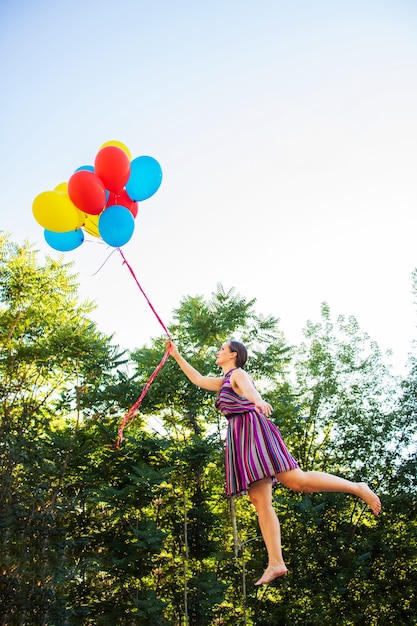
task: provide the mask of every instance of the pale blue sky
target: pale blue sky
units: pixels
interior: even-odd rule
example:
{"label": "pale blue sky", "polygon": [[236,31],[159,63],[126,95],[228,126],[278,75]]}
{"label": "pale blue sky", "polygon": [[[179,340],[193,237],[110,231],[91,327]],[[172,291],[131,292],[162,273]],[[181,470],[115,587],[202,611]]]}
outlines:
{"label": "pale blue sky", "polygon": [[[413,1],[213,0],[209,3],[175,0],[77,0],[70,2],[3,0],[0,6],[0,62],[3,94],[0,102],[2,227],[19,243],[28,237],[44,254],[57,255],[43,240],[43,231],[31,215],[33,197],[68,179],[76,167],[92,162],[99,147],[112,138],[128,145],[134,157],[145,153],[159,160],[165,177],[157,194],[141,204],[133,237],[123,250],[156,309],[167,324],[182,295],[210,295],[218,282],[258,301],[257,311],[281,318],[281,326],[289,341],[299,341],[306,319],[318,320],[321,301],[327,301],[335,314],[355,315],[363,329],[385,349],[393,348],[398,366],[404,363],[415,332],[416,316],[412,301],[410,276],[417,263],[417,3]],[[91,237],[77,250],[66,255],[80,275],[82,296],[97,300],[98,308],[94,315],[104,332],[114,332],[121,346],[133,349],[159,334],[160,328],[117,254],[94,276],[110,251]]]}

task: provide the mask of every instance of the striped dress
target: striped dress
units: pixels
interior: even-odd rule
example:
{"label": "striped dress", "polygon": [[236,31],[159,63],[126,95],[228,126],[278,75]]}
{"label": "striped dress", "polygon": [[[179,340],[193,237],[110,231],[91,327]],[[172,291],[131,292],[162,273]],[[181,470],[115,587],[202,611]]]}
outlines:
{"label": "striped dress", "polygon": [[274,477],[275,474],[297,468],[298,464],[286,448],[280,432],[273,422],[256,409],[253,403],[240,396],[233,390],[230,379],[233,369],[226,374],[220,391],[216,399],[215,405],[228,420],[225,451],[226,481],[226,495],[241,495],[247,492],[250,484],[266,477]]}

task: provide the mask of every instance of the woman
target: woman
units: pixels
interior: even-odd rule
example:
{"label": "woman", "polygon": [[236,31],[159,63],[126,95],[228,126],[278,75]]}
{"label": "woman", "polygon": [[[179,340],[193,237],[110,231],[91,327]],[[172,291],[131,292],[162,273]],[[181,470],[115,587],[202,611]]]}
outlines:
{"label": "woman", "polygon": [[247,348],[239,342],[231,341],[223,344],[217,354],[215,363],[223,369],[223,377],[203,376],[181,356],[175,344],[170,341],[170,353],[191,382],[204,389],[217,393],[216,406],[228,419],[226,446],[226,495],[239,495],[247,492],[257,512],[260,529],[268,552],[268,566],[256,585],[266,584],[287,573],[287,568],[283,560],[279,520],[272,505],[272,484],[277,481],[291,489],[305,493],[320,492],[344,492],[360,497],[377,516],[381,509],[380,498],[364,483],[357,483],[329,474],[315,471],[303,472],[287,449],[278,429],[268,418],[272,411],[271,405],[263,400],[249,376],[243,369],[247,359]]}

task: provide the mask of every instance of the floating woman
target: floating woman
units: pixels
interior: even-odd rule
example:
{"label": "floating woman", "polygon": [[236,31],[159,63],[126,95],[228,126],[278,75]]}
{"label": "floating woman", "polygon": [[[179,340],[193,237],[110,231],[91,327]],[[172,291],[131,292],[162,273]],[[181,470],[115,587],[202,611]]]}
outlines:
{"label": "floating woman", "polygon": [[228,420],[225,453],[226,479],[226,493],[230,496],[247,493],[256,510],[261,531],[268,554],[268,565],[262,576],[254,585],[266,584],[287,573],[287,568],[283,559],[281,544],[280,523],[272,504],[272,484],[277,481],[292,490],[305,493],[322,492],[343,492],[360,497],[377,516],[382,508],[379,497],[364,482],[353,482],[331,474],[315,471],[302,471],[286,447],[279,430],[269,418],[273,407],[263,400],[246,371],[242,369],[247,361],[247,349],[241,342],[230,341],[223,344],[216,355],[216,363],[223,371],[223,377],[204,376],[183,358],[174,343],[169,343],[170,354],[192,383],[206,390],[217,392],[216,406]]}

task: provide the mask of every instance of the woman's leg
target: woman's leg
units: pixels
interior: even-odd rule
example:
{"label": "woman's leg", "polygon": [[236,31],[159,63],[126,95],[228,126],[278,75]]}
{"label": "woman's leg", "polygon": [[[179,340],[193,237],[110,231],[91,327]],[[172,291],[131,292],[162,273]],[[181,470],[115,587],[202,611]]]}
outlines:
{"label": "woman's leg", "polygon": [[334,475],[315,471],[305,472],[298,468],[277,474],[276,477],[282,484],[293,490],[306,493],[321,492],[342,492],[354,495],[362,499],[371,509],[375,515],[378,515],[381,509],[381,503],[379,498],[369,487],[366,483],[350,481]]}
{"label": "woman's leg", "polygon": [[249,496],[256,509],[261,532],[268,552],[268,566],[261,578],[254,584],[259,585],[268,583],[287,572],[287,568],[284,562],[282,554],[281,541],[280,524],[277,516],[272,504],[272,482],[271,478],[265,478],[250,485],[249,492]]}

